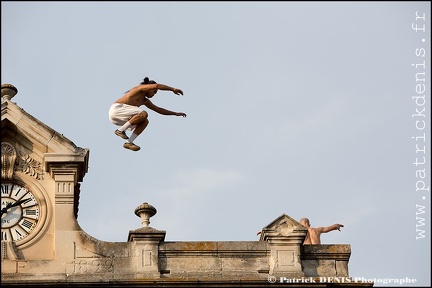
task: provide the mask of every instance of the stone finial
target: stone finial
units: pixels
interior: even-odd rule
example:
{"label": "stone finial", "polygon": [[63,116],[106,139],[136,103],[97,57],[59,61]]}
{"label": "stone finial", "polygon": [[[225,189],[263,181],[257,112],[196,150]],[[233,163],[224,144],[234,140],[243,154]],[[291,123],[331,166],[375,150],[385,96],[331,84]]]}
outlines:
{"label": "stone finial", "polygon": [[18,93],[18,89],[14,86],[11,84],[2,84],[1,87],[1,94],[2,98],[9,100],[10,100]]}
{"label": "stone finial", "polygon": [[146,202],[144,202],[144,203],[137,207],[134,212],[135,212],[136,215],[142,219],[142,223],[143,227],[149,227],[150,221],[149,222],[150,217],[154,216],[157,212],[157,210],[151,205]]}

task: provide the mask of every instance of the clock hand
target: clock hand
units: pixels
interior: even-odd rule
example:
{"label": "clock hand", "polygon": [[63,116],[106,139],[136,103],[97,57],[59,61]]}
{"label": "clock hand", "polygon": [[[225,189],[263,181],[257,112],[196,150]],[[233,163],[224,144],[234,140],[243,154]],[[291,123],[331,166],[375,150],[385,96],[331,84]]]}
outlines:
{"label": "clock hand", "polygon": [[29,198],[25,198],[27,199],[22,199],[13,203],[9,208],[20,205],[25,202],[31,199]]}
{"label": "clock hand", "polygon": [[13,203],[11,203],[11,202],[6,205],[1,211],[1,216],[4,213],[6,213],[8,209],[19,205],[31,199],[29,198],[25,198],[27,199],[22,199],[17,201]]}
{"label": "clock hand", "polygon": [[5,214],[10,207],[11,207],[12,203],[13,202],[9,202],[5,207],[1,209],[1,216],[4,212]]}

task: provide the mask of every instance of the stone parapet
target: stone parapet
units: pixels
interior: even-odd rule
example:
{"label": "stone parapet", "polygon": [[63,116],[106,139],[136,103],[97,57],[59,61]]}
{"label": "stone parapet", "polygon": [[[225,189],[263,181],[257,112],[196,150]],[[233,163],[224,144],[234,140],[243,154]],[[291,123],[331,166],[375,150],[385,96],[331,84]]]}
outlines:
{"label": "stone parapet", "polygon": [[304,273],[311,277],[349,277],[348,268],[348,264],[351,253],[351,246],[347,244],[340,245],[302,245],[301,260]]}
{"label": "stone parapet", "polygon": [[17,287],[27,286],[43,287],[84,287],[88,286],[135,287],[143,286],[150,287],[275,287],[353,287],[372,287],[373,283],[354,282],[349,276],[348,263],[351,253],[350,245],[302,245],[305,234],[303,229],[288,216],[283,214],[263,230],[260,241],[207,241],[173,242],[165,241],[166,232],[149,227],[149,218],[156,213],[156,209],[147,203],[143,203],[136,210],[136,215],[141,218],[143,227],[129,231],[128,242],[104,242],[94,238],[79,229],[69,231],[59,230],[56,237],[57,251],[55,259],[48,261],[17,259],[2,259],[2,286]]}
{"label": "stone parapet", "polygon": [[246,241],[242,242],[169,242],[161,244],[160,249],[160,268],[165,277],[198,276],[207,278],[212,277],[236,276],[238,278],[242,278],[254,276],[259,278],[264,272],[265,278],[269,271],[268,264],[268,255],[269,257],[268,243],[253,241]]}

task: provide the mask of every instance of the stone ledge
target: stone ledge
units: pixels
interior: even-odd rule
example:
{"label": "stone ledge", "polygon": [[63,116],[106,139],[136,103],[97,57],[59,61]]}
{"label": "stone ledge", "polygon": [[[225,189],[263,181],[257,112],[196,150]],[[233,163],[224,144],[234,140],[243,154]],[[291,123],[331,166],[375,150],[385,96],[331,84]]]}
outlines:
{"label": "stone ledge", "polygon": [[303,245],[301,249],[301,260],[314,260],[318,259],[335,260],[344,260],[348,261],[350,257],[351,253],[351,246],[348,244],[333,244],[329,245]]}

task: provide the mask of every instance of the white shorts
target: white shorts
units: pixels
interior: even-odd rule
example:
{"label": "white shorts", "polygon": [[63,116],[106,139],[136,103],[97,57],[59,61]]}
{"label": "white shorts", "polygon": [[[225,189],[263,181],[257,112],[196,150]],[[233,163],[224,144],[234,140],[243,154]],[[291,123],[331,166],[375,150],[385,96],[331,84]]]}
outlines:
{"label": "white shorts", "polygon": [[[113,103],[110,108],[109,111],[109,121],[115,125],[120,126],[124,125],[133,115],[140,114],[143,110],[136,106],[120,103]],[[133,130],[136,126],[137,125],[134,125],[128,128],[129,130]]]}

